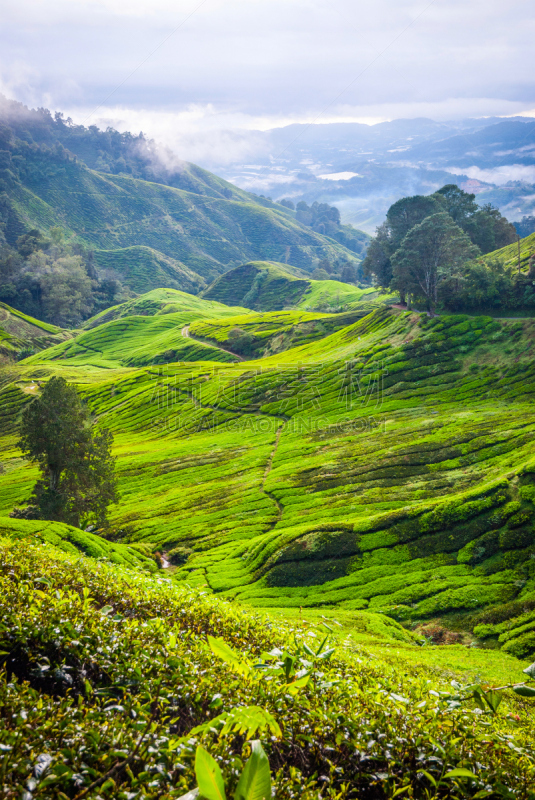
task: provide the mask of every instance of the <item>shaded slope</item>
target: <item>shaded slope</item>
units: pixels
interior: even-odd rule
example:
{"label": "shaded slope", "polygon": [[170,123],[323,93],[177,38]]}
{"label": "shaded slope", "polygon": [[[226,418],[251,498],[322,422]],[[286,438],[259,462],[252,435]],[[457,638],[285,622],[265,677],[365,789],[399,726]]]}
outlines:
{"label": "shaded slope", "polygon": [[148,247],[180,263],[209,281],[226,270],[228,262],[242,262],[252,258],[284,260],[309,270],[317,258],[353,258],[352,254],[341,245],[296,222],[281,206],[264,207],[244,192],[231,193],[236,199],[197,193],[121,175],[104,174],[89,169],[67,152],[53,152],[20,144],[13,146],[13,165],[21,156],[24,165],[9,188],[11,214],[6,227],[6,237],[11,244],[27,227],[44,229],[59,225],[89,246],[106,251],[139,246]]}
{"label": "shaded slope", "polygon": [[251,309],[267,311],[276,310],[297,305],[310,284],[304,275],[296,276],[286,264],[264,261],[253,261],[235,268],[226,273],[209,286],[203,293],[204,298],[217,301],[231,305],[243,305]]}
{"label": "shaded slope", "polygon": [[382,295],[374,288],[363,289],[337,281],[318,281],[307,278],[306,274],[283,263],[253,261],[230,270],[212,283],[203,293],[203,297],[232,305],[242,305],[258,311],[272,311],[295,307],[307,311],[317,311],[331,313],[365,308],[369,311],[387,302],[393,302],[398,295]]}
{"label": "shaded slope", "polygon": [[143,293],[162,286],[178,288],[184,291],[194,293],[204,286],[198,275],[183,264],[151,248],[143,246],[133,246],[115,250],[94,250],[94,263],[98,270],[112,270],[120,276],[121,282],[128,286],[136,293]]}

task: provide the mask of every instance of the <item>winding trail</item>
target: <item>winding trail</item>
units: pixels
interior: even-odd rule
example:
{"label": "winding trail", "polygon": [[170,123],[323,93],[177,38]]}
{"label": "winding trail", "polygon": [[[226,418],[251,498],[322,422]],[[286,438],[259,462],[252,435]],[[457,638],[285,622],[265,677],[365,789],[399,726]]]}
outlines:
{"label": "winding trail", "polygon": [[221,350],[231,355],[239,361],[245,361],[246,359],[242,356],[229,349],[222,346],[218,344],[217,345],[210,341],[197,336],[193,336],[190,332],[190,322],[181,329],[181,335],[185,338],[189,338],[193,340],[203,344],[217,350]]}

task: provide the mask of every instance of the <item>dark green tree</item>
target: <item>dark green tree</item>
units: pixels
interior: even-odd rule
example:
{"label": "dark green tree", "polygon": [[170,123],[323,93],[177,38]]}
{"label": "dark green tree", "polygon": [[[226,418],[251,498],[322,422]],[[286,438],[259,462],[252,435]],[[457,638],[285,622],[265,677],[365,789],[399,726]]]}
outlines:
{"label": "dark green tree", "polygon": [[464,229],[464,225],[469,218],[478,211],[479,207],[475,201],[475,194],[467,193],[455,184],[447,184],[440,189],[435,193],[435,197],[442,205],[444,211],[447,211],[455,222]]}
{"label": "dark green tree", "polygon": [[115,459],[111,454],[113,439],[110,431],[94,427],[88,410],[82,403],[74,387],[70,385],[61,377],[54,377],[48,381],[40,397],[35,399],[25,409],[22,416],[19,445],[25,458],[38,464],[41,472],[41,479],[36,483],[31,500],[37,507],[39,518],[65,522],[77,526],[92,522],[99,526],[107,525],[107,507],[118,500],[115,473]]}
{"label": "dark green tree", "polygon": [[392,279],[392,269],[390,258],[394,251],[392,240],[388,224],[386,222],[377,227],[375,236],[371,241],[362,264],[362,270],[365,275],[374,275],[379,285],[385,288],[389,286]]}
{"label": "dark green tree", "polygon": [[392,253],[398,248],[406,235],[413,227],[421,222],[427,217],[443,210],[441,204],[435,197],[431,196],[416,195],[414,196],[402,198],[391,206],[388,211],[386,221],[388,227],[391,252]]}
{"label": "dark green tree", "polygon": [[468,236],[453,220],[447,212],[441,212],[425,218],[422,222],[411,229],[392,258],[393,274],[392,286],[403,292],[409,292],[421,298],[426,302],[428,311],[434,313],[438,300],[438,290],[444,282],[451,279],[466,261],[480,254],[479,248],[473,244]]}

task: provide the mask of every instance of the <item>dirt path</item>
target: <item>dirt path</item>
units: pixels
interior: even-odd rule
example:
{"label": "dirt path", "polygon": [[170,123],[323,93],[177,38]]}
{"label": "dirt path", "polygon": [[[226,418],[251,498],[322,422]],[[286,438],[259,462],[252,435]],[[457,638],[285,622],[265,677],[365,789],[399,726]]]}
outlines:
{"label": "dirt path", "polygon": [[191,335],[190,330],[190,322],[181,329],[181,335],[185,338],[189,338],[212,348],[224,351],[231,355],[239,361],[244,361],[245,358],[229,349],[205,339]]}

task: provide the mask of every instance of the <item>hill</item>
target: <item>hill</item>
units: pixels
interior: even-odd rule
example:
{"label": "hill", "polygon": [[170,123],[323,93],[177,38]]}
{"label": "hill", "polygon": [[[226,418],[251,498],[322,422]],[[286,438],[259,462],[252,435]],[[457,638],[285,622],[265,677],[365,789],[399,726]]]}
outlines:
{"label": "hill", "polygon": [[255,313],[215,320],[198,320],[189,325],[189,335],[231,350],[241,356],[256,357],[263,357],[286,350],[320,339],[355,322],[369,313],[369,309],[365,306],[353,312],[330,314],[314,313],[295,310],[289,311]]}
{"label": "hill", "polygon": [[176,260],[146,246],[134,246],[112,250],[94,250],[93,262],[98,271],[111,270],[120,277],[121,282],[137,293],[142,294],[160,287],[174,287],[195,294],[205,285],[197,274]]}
{"label": "hill", "polygon": [[338,242],[297,221],[294,213],[285,207],[247,193],[195,165],[180,163],[172,174],[156,166],[148,144],[127,135],[106,134],[71,125],[42,111],[33,112],[2,100],[0,189],[4,191],[0,224],[7,244],[14,247],[19,237],[34,228],[45,232],[58,225],[69,239],[96,252],[94,264],[101,270],[112,269],[120,273],[126,286],[139,292],[174,282],[174,288],[194,290],[217,277],[231,266],[254,258],[288,262],[311,272],[319,259],[360,261],[358,256]]}
{"label": "hill", "polygon": [[[454,315],[434,318],[383,307],[329,335],[248,364],[172,364],[105,374],[101,369],[80,368],[79,385],[95,414],[115,431],[122,499],[112,516],[128,541],[179,554],[174,579],[202,585],[242,603],[268,607],[336,608],[380,612],[413,627],[438,620],[441,626],[522,656],[535,651],[531,606],[535,607],[535,584],[530,565],[534,548],[533,463],[531,440],[534,427],[533,323]],[[36,472],[21,462],[12,444],[17,415],[29,396],[22,391],[32,378],[70,369],[71,360],[46,360],[54,350],[20,364],[18,381],[3,390],[3,458],[5,474],[0,476],[0,514],[24,503]],[[166,321],[173,313],[148,317],[125,317],[82,334],[102,337],[112,324]],[[130,342],[114,334],[115,366],[135,356]],[[296,319],[251,315],[252,326],[286,325]],[[87,366],[93,359],[78,351],[71,362]],[[312,322],[324,325],[331,319],[318,315]]]}
{"label": "hill", "polygon": [[295,307],[308,311],[340,312],[362,307],[362,302],[370,301],[369,309],[384,302],[392,301],[396,294],[380,297],[378,291],[372,288],[364,289],[337,281],[327,280],[311,280],[303,272],[290,268],[286,264],[262,261],[253,261],[230,270],[211,284],[202,294],[204,298],[214,300],[231,305],[242,305],[258,311],[272,311]]}
{"label": "hill", "polygon": [[104,311],[84,323],[86,330],[73,338],[26,360],[25,364],[39,364],[63,362],[69,367],[91,367],[97,369],[113,369],[128,366],[135,367],[150,364],[162,364],[174,361],[216,361],[231,362],[238,359],[222,349],[198,342],[189,337],[185,326],[195,319],[226,317],[247,310],[239,307],[231,308],[215,302],[207,301],[179,291],[167,289],[157,289],[140,297]]}
{"label": "hill", "polygon": [[191,321],[198,318],[216,318],[235,315],[239,313],[247,313],[247,309],[238,306],[230,307],[224,304],[208,300],[180,291],[172,289],[157,289],[146,293],[141,296],[105,310],[85,321],[82,327],[86,329],[92,329],[103,323],[135,315],[145,316],[164,315],[170,313],[179,313],[184,315],[185,321]]}

